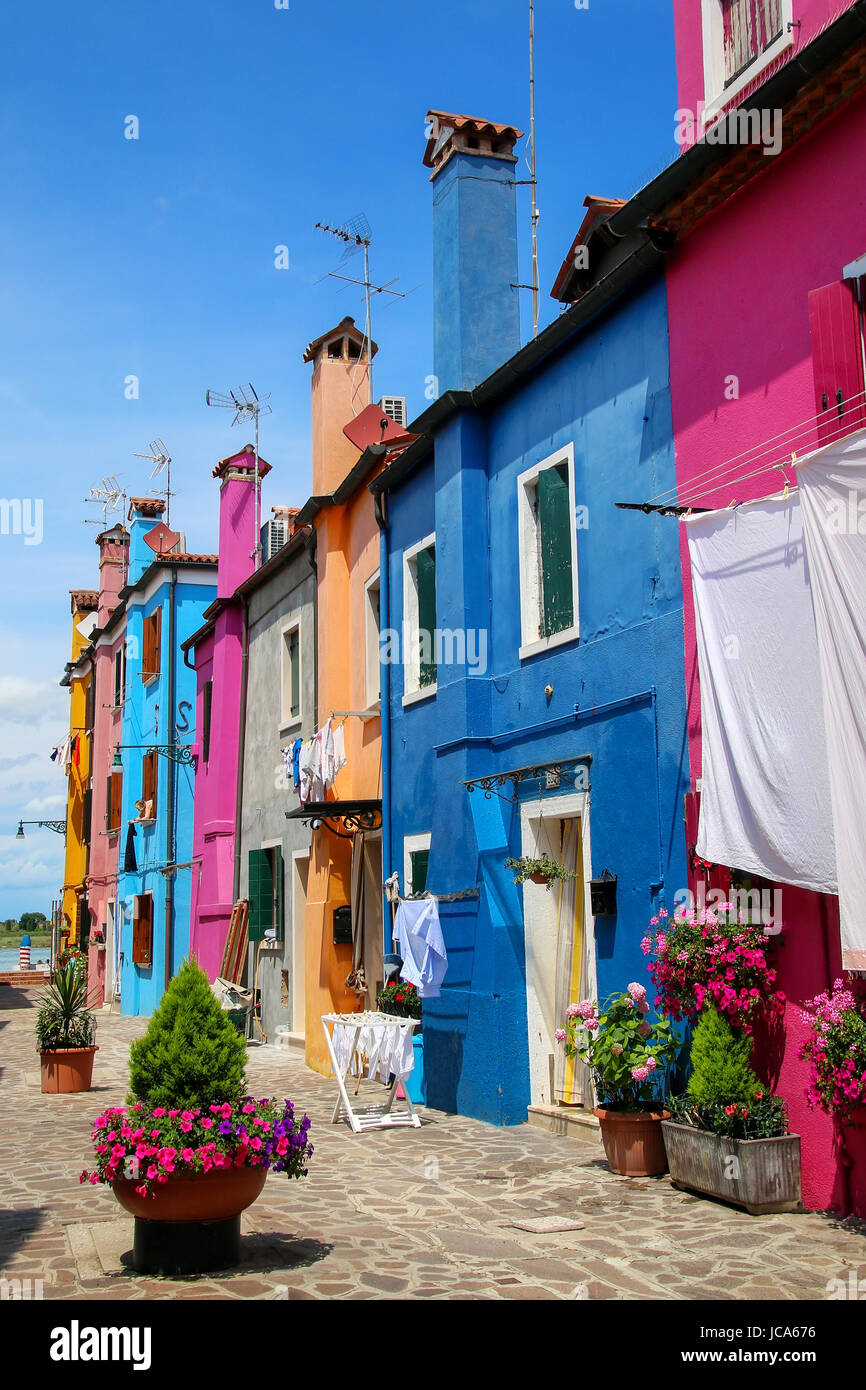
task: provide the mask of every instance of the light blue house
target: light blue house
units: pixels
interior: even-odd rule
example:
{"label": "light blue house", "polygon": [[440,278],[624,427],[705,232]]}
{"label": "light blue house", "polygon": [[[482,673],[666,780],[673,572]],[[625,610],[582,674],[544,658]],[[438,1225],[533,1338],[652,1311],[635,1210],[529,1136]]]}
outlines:
{"label": "light blue house", "polygon": [[121,904],[121,1003],[123,1014],[149,1016],[160,1002],[163,990],[189,951],[191,875],[197,871],[193,858],[193,807],[195,772],[188,750],[194,739],[196,671],[183,660],[180,644],[202,626],[203,614],[216,597],[216,555],[191,555],[177,549],[160,554],[166,543],[159,520],[165,504],[151,498],[134,498],[130,507],[130,553],[128,583],[120,596],[126,600],[127,624],[125,687],[121,745],[115,756],[122,766],[122,804],[118,873],[118,899]]}
{"label": "light blue house", "polygon": [[[554,1037],[570,1000],[611,993],[648,976],[639,944],[651,914],[687,883],[683,807],[687,783],[682,597],[677,522],[669,517],[617,509],[616,501],[643,502],[674,485],[666,300],[659,254],[647,232],[619,244],[604,232],[609,205],[588,199],[589,211],[555,287],[570,306],[538,338],[520,349],[513,128],[432,112],[425,163],[433,170],[435,359],[438,399],[410,428],[419,436],[372,484],[382,528],[381,619],[393,663],[383,666],[384,870],[398,872],[403,894],[426,889],[438,896],[449,965],[441,996],[423,1007],[426,1103],[504,1125],[590,1100],[587,1078],[566,1061]],[[574,878],[518,887],[505,859],[546,854]]]}

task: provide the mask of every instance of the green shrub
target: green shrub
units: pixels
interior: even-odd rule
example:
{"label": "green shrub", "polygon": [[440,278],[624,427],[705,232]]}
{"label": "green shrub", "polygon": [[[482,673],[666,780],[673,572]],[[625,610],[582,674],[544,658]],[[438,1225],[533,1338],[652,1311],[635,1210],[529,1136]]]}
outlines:
{"label": "green shrub", "polygon": [[130,1051],[130,1102],[139,1102],[151,1108],[204,1109],[210,1104],[237,1101],[243,1090],[247,1046],[220,1006],[203,971],[193,962],[185,961],[168,986],[144,1036],[132,1044]]}
{"label": "green shrub", "polygon": [[750,1064],[752,1038],[735,1032],[727,1021],[714,1008],[709,1007],[702,1013],[694,1033],[691,1051],[692,1074],[688,1084],[688,1096],[693,1104],[701,1106],[748,1104],[753,1100],[756,1092],[763,1089]]}

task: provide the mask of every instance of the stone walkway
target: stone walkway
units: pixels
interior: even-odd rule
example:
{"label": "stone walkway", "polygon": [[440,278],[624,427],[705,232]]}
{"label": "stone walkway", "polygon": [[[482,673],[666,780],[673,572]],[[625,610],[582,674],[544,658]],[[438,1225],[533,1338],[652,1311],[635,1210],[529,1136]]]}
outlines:
{"label": "stone walkway", "polygon": [[33,1037],[33,994],[6,986],[0,989],[0,1161],[5,1209],[0,1217],[0,1277],[42,1280],[43,1297],[72,1300],[357,1298],[826,1300],[829,1280],[866,1279],[866,1226],[816,1214],[755,1217],[674,1190],[667,1179],[628,1180],[611,1175],[598,1147],[523,1126],[506,1130],[435,1111],[422,1111],[422,1128],[352,1134],[345,1125],[330,1126],[335,1084],[308,1071],[295,1051],[250,1048],[248,1079],[255,1094],[288,1095],[311,1116],[316,1153],[307,1179],[296,1182],[270,1175],[261,1198],[243,1217],[243,1264],[234,1272],[182,1281],[135,1276],[125,1265],[134,1226],[106,1187],[79,1186],[79,1171],[91,1163],[90,1123],[101,1108],[125,1102],[127,1045],[144,1029],[141,1021],[100,1015],[93,1091],[83,1096],[42,1096]]}

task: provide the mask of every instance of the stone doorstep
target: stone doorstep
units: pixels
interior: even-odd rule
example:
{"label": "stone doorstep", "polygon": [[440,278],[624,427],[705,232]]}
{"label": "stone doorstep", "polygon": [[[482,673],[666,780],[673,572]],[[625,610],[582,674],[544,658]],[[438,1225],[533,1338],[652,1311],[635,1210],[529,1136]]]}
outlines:
{"label": "stone doorstep", "polygon": [[599,1144],[601,1140],[600,1125],[596,1117],[582,1107],[530,1105],[527,1109],[527,1118],[530,1126],[577,1141]]}

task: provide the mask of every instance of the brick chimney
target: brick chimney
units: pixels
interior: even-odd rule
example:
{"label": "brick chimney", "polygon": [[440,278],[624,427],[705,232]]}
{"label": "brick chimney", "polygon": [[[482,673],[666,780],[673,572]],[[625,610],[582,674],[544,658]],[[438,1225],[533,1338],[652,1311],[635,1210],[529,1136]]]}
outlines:
{"label": "brick chimney", "polygon": [[[343,434],[343,426],[371,403],[370,373],[364,336],[351,317],[346,317],[334,328],[309,344],[304,354],[304,361],[313,363],[312,392],[312,490],[314,495],[328,495],[334,492],[358,460],[358,450]],[[377,345],[372,342],[370,356],[377,353]]]}
{"label": "brick chimney", "polygon": [[433,218],[434,368],[439,396],[452,389],[471,390],[520,348],[520,320],[518,258],[514,143],[524,134],[516,128],[466,116],[430,110],[427,115],[428,140],[423,159],[433,185]]}
{"label": "brick chimney", "polygon": [[98,627],[103,628],[117,605],[119,592],[125,581],[130,539],[129,534],[121,524],[118,524],[97,536],[96,543],[99,548],[99,592]]}
{"label": "brick chimney", "polygon": [[[256,528],[255,487],[255,453],[252,445],[248,445],[236,454],[220,461],[213,471],[213,477],[220,479],[220,499],[217,598],[229,598],[241,583],[254,572],[254,551],[259,542],[259,533]],[[271,470],[271,466],[259,456],[259,476],[260,482]],[[259,530],[262,523],[260,496],[259,511]]]}

